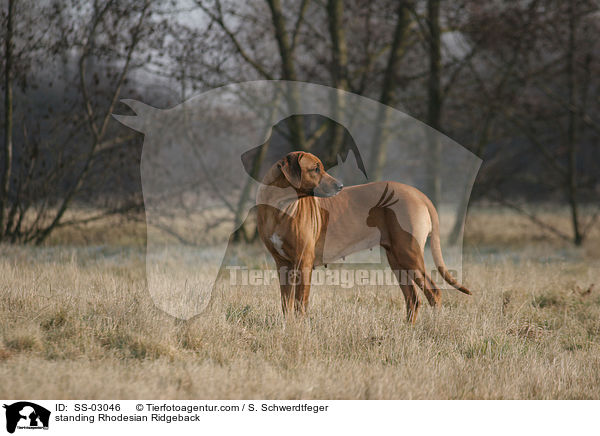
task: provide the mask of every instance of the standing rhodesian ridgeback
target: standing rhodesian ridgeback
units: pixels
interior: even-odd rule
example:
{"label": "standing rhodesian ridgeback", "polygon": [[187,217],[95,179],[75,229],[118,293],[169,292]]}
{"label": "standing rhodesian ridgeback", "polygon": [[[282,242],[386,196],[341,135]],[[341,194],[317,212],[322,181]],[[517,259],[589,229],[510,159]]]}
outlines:
{"label": "standing rhodesian ridgeback", "polygon": [[385,249],[389,263],[399,282],[406,301],[408,322],[415,322],[420,303],[416,288],[422,289],[430,304],[437,307],[441,302],[441,293],[425,270],[424,249],[427,237],[431,235],[431,250],[437,269],[448,283],[462,292],[470,294],[448,271],[443,260],[440,244],[438,215],[431,201],[416,188],[396,182],[376,182],[344,188],[342,184],[326,172],[320,160],[310,153],[292,152],[274,165],[267,173],[257,193],[258,217],[257,225],[261,239],[273,257],[280,273],[282,305],[284,315],[293,308],[305,314],[309,298],[312,269],[350,254],[379,245]]}

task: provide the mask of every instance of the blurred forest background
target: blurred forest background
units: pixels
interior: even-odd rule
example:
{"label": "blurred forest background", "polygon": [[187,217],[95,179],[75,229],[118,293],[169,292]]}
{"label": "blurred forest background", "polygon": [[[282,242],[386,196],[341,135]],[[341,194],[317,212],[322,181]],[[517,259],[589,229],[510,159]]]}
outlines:
{"label": "blurred forest background", "polygon": [[[198,93],[229,83],[262,79],[298,80],[321,84],[363,95],[404,111],[451,137],[484,160],[470,202],[508,208],[531,221],[550,236],[580,246],[600,219],[600,2],[596,0],[413,0],[409,1],[323,0],[253,0],[245,3],[223,0],[130,1],[68,0],[1,0],[0,23],[2,38],[0,144],[0,242],[42,244],[58,229],[84,224],[115,216],[121,219],[144,221],[139,170],[143,136],[117,123],[111,114],[132,112],[118,101],[124,98],[138,99],[157,108],[170,108]],[[225,219],[236,221],[240,202],[253,201],[241,186],[222,200],[230,212]],[[541,207],[557,209],[569,217],[558,224],[539,213]],[[437,143],[430,143],[431,172],[444,163]],[[439,205],[439,182],[432,178],[427,194]],[[375,147],[381,155],[371,158],[385,159],[385,147]],[[298,148],[310,149],[310,144],[301,141]]]}

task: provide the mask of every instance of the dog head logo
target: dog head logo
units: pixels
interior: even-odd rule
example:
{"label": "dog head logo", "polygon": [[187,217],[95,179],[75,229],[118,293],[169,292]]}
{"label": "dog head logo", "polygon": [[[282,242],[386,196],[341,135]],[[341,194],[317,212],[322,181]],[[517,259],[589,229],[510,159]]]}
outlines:
{"label": "dog head logo", "polygon": [[[141,160],[141,178],[147,225],[146,273],[149,292],[157,307],[178,318],[188,319],[201,313],[208,304],[232,235],[245,222],[256,203],[256,194],[266,172],[272,165],[291,151],[306,150],[320,158],[326,171],[346,186],[380,180],[399,181],[423,190],[427,182],[428,139],[434,135],[440,146],[445,164],[439,171],[444,203],[439,216],[445,222],[464,221],[464,211],[459,215],[459,203],[469,192],[481,161],[463,147],[403,112],[387,107],[365,97],[310,83],[278,81],[257,81],[229,85],[206,92],[169,109],[156,109],[138,101],[124,100],[136,115],[113,115],[118,121],[144,134],[144,143]],[[462,263],[462,245],[445,251],[448,266],[460,275]],[[364,223],[369,211],[364,211]]]}
{"label": "dog head logo", "polygon": [[[297,151],[299,147],[292,138],[294,125],[299,124],[303,129],[304,144],[301,148],[310,150],[312,154],[319,156],[325,170],[330,174],[344,181],[345,186],[367,182],[367,176],[364,161],[354,140],[348,131],[344,126],[328,117],[316,114],[293,115],[280,121],[271,128],[266,141],[262,144],[243,153],[241,157],[242,163],[247,174],[258,182],[262,182],[268,170],[276,163],[291,152]],[[332,146],[337,141],[334,147]]]}
{"label": "dog head logo", "polygon": [[8,405],[4,405],[6,417],[6,428],[9,433],[14,433],[16,429],[48,429],[50,416],[51,412],[43,407],[31,402],[22,401]]}

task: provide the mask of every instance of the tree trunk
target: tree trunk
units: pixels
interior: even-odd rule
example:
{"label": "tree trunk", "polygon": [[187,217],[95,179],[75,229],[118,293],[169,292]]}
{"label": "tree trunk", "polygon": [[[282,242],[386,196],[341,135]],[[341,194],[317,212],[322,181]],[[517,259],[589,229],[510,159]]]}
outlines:
{"label": "tree trunk", "polygon": [[233,242],[240,242],[243,236],[246,242],[251,242],[245,227],[245,222],[242,222],[243,217],[244,207],[250,196],[253,180],[253,179],[257,178],[265,156],[269,146],[268,142],[263,145],[260,151],[256,156],[251,170],[251,174],[243,188],[239,198],[234,219],[234,229]]}
{"label": "tree trunk", "polygon": [[403,54],[406,32],[410,24],[409,17],[409,2],[403,0],[398,7],[396,24],[392,43],[383,82],[379,101],[382,105],[379,106],[376,122],[376,127],[373,141],[369,167],[371,172],[369,176],[370,180],[379,180],[381,177],[382,168],[385,161],[386,153],[385,141],[387,140],[385,130],[389,104],[390,106],[395,86],[395,74],[399,60]]}
{"label": "tree trunk", "polygon": [[7,23],[5,45],[5,96],[4,100],[5,118],[4,146],[3,153],[4,162],[0,189],[0,240],[2,240],[5,234],[5,210],[8,206],[10,190],[10,183],[12,168],[12,163],[13,145],[12,141],[13,125],[13,104],[12,81],[13,45],[13,24],[14,8],[16,0],[8,0]]}
{"label": "tree trunk", "polygon": [[[461,196],[460,203],[455,215],[455,221],[452,229],[447,240],[449,245],[456,245],[463,231],[464,220],[467,210],[470,198],[471,189],[472,185],[470,184],[465,187],[465,190]],[[486,145],[489,141],[489,134],[491,127],[493,115],[492,111],[490,110],[484,120],[481,134],[476,148],[473,152],[478,156],[482,156]],[[469,173],[476,170],[476,167],[468,170]]]}
{"label": "tree trunk", "polygon": [[[329,29],[332,45],[332,64],[331,71],[333,86],[338,90],[335,94],[334,100],[332,103],[334,116],[339,120],[339,116],[344,112],[344,100],[340,91],[348,91],[347,66],[347,47],[342,19],[343,15],[343,6],[341,0],[328,0],[327,8]],[[344,137],[344,127],[340,124],[335,124],[333,128],[330,155],[330,159],[336,162],[336,156],[340,151]]]}
{"label": "tree trunk", "polygon": [[440,173],[441,165],[441,146],[438,132],[441,128],[442,95],[441,92],[441,40],[439,15],[440,9],[440,0],[427,0],[427,15],[429,46],[429,68],[428,91],[428,101],[427,122],[429,126],[435,130],[428,129],[427,134],[428,149],[427,164],[427,186],[426,190],[429,197],[436,207],[439,207],[441,199],[441,177]]}
{"label": "tree trunk", "polygon": [[583,238],[579,223],[579,206],[577,198],[577,161],[576,138],[576,114],[573,109],[575,106],[575,86],[574,57],[574,52],[576,48],[576,20],[574,8],[574,0],[571,0],[569,6],[569,35],[567,51],[567,63],[568,99],[569,103],[568,116],[567,141],[568,158],[567,175],[567,193],[568,201],[571,211],[571,216],[573,232],[573,243],[578,246],[582,244]]}
{"label": "tree trunk", "polygon": [[[282,80],[296,81],[293,55],[285,25],[285,20],[282,13],[280,0],[267,0],[272,16],[272,21],[275,32],[275,36],[279,49],[282,67]],[[304,128],[301,117],[290,117],[288,125],[295,150],[305,150],[305,141]],[[290,84],[287,94],[287,98],[289,110],[294,114],[298,114],[298,104],[299,96],[294,85]]]}

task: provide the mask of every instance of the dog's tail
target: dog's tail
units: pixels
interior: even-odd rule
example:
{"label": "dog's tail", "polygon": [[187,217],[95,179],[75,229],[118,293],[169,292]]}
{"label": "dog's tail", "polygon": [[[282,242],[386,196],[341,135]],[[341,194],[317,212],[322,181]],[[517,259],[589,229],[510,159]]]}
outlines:
{"label": "dog's tail", "polygon": [[439,223],[438,214],[433,204],[427,196],[423,195],[425,202],[428,209],[432,225],[432,229],[430,237],[430,244],[433,260],[438,270],[446,282],[463,293],[471,295],[471,291],[457,281],[457,279],[452,276],[448,270],[443,259],[440,240]]}

